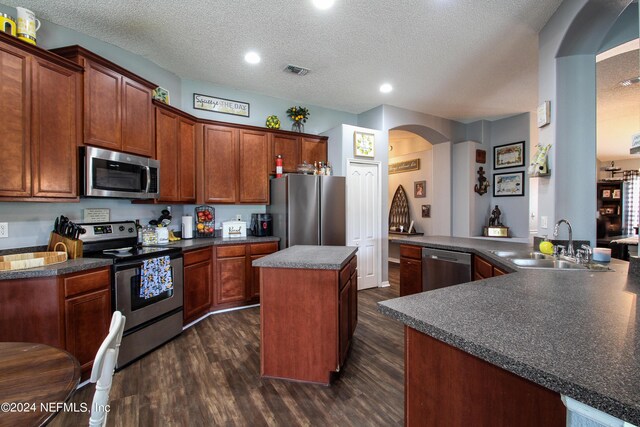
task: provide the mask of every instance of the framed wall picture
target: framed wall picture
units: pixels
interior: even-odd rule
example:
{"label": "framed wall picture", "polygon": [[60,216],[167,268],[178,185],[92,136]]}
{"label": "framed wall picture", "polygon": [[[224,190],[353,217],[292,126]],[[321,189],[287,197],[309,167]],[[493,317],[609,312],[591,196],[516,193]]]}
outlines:
{"label": "framed wall picture", "polygon": [[421,205],[421,210],[423,219],[424,218],[429,218],[431,217],[430,213],[431,209],[431,205]]}
{"label": "framed wall picture", "polygon": [[620,199],[621,197],[621,190],[619,189],[614,189],[612,193],[612,198],[615,199]]}
{"label": "framed wall picture", "polygon": [[355,131],[354,134],[354,156],[363,157],[374,158],[375,156],[374,145],[375,147],[375,135],[373,134]]}
{"label": "framed wall picture", "polygon": [[524,166],[525,157],[524,148],[525,142],[523,141],[507,144],[494,147],[494,170],[497,169],[510,168],[515,167]]}
{"label": "framed wall picture", "polygon": [[524,171],[518,171],[520,172],[497,173],[493,175],[493,197],[524,196]]}
{"label": "framed wall picture", "polygon": [[414,183],[414,197],[417,198],[425,198],[426,196],[426,181],[417,181],[415,182]]}
{"label": "framed wall picture", "polygon": [[540,128],[550,124],[550,101],[545,101],[537,107],[537,126]]}
{"label": "framed wall picture", "polygon": [[486,150],[476,149],[476,163],[485,164],[486,162]]}
{"label": "framed wall picture", "polygon": [[607,189],[606,189],[602,191],[602,197],[605,198],[611,198],[611,190]]}

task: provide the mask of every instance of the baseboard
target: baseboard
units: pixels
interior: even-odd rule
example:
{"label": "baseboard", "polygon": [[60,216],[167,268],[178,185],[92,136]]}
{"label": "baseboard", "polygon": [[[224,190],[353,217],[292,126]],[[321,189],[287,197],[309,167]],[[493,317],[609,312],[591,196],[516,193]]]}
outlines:
{"label": "baseboard", "polygon": [[251,305],[243,306],[219,310],[210,312],[184,326],[183,327],[183,331],[198,323],[208,317],[212,315],[241,310],[250,308],[259,307],[261,304],[255,304]]}
{"label": "baseboard", "polygon": [[382,283],[378,286],[382,288],[386,287],[390,287],[390,285],[389,281],[383,281],[385,282],[380,282]]}
{"label": "baseboard", "polygon": [[398,264],[400,263],[400,260],[397,258],[393,258],[389,257],[388,260],[390,262]]}

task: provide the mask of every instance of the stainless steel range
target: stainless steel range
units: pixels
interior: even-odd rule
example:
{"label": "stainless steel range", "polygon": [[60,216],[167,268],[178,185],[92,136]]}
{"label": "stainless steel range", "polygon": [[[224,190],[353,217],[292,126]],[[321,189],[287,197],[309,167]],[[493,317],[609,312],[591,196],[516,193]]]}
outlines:
{"label": "stainless steel range", "polygon": [[121,368],[181,333],[183,317],[183,259],[180,248],[154,247],[136,247],[137,233],[135,223],[130,221],[104,223],[87,223],[81,224],[87,232],[79,237],[83,240],[83,253],[84,257],[113,259],[112,274],[112,308],[121,312],[126,318],[125,328],[116,367]]}

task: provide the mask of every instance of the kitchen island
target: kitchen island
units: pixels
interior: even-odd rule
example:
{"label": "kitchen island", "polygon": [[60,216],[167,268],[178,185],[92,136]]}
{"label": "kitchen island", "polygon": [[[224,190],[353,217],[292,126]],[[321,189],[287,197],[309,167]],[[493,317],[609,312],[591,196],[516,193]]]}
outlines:
{"label": "kitchen island", "polygon": [[533,417],[527,421],[517,419],[519,425],[564,425],[564,411],[559,396],[565,396],[636,425],[640,424],[640,315],[637,306],[640,281],[627,273],[628,263],[612,261],[613,272],[519,269],[508,261],[493,254],[490,250],[531,250],[530,246],[482,240],[444,237],[424,237],[401,240],[403,244],[468,252],[494,262],[513,273],[378,303],[381,311],[405,324],[405,415],[407,424],[426,423],[434,418],[420,418],[436,415],[439,420],[486,421],[509,426],[509,416],[526,414]]}
{"label": "kitchen island", "polygon": [[261,376],[330,385],[332,375],[344,365],[357,321],[357,270],[356,247],[332,246],[294,246],[253,261],[252,266],[260,268],[261,322]]}

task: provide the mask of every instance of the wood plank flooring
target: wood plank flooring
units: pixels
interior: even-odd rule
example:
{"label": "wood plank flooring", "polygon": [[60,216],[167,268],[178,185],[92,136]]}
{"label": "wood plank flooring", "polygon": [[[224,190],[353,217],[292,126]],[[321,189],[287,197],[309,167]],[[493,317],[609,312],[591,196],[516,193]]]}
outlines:
{"label": "wood plank flooring", "polygon": [[[159,349],[115,374],[110,399],[111,410],[108,416],[108,426],[209,426],[215,425],[266,426],[284,425],[289,426],[335,425],[346,426],[385,426],[402,425],[404,416],[403,367],[403,330],[401,324],[381,315],[376,309],[376,301],[398,297],[398,264],[390,264],[390,287],[365,290],[358,292],[359,320],[348,360],[337,380],[329,387],[276,380],[261,380],[259,374],[260,359],[259,352],[259,307],[210,316]],[[87,425],[89,416],[81,413],[61,413],[52,421],[51,426]],[[76,392],[71,401],[90,405],[95,386],[91,384]]]}

